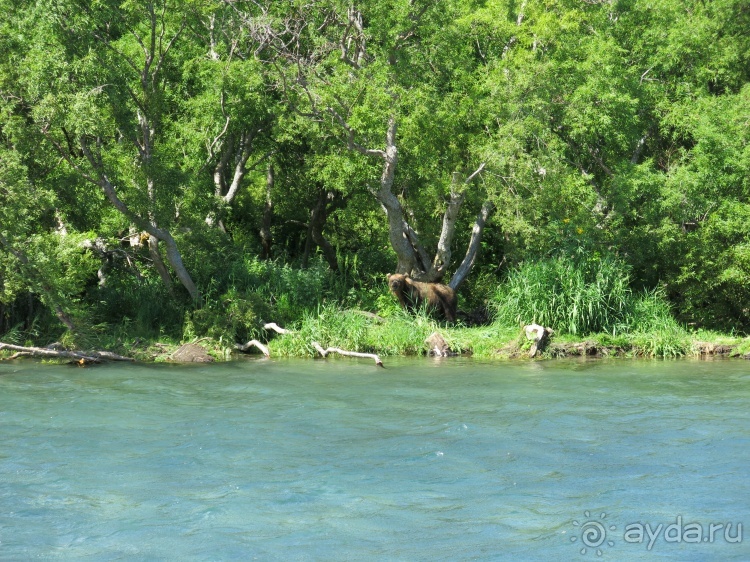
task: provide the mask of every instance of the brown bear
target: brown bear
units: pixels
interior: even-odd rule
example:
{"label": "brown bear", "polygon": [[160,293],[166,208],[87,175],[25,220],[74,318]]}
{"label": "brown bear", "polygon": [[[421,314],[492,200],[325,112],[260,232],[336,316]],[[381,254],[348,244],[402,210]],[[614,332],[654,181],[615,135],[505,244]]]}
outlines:
{"label": "brown bear", "polygon": [[414,281],[407,276],[402,274],[388,275],[388,282],[390,290],[398,299],[401,305],[406,309],[411,311],[426,301],[428,307],[441,313],[448,322],[455,322],[457,305],[457,298],[454,290],[445,284]]}

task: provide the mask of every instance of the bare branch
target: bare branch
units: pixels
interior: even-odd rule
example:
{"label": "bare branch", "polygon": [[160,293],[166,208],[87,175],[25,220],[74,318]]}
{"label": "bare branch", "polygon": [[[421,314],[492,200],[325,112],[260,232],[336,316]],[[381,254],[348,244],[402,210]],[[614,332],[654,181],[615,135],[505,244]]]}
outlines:
{"label": "bare branch", "polygon": [[267,330],[272,330],[280,334],[286,334],[295,333],[291,330],[285,329],[278,326],[275,322],[271,322],[263,325],[263,328]]}
{"label": "bare branch", "polygon": [[467,184],[471,182],[474,178],[484,170],[486,163],[483,162],[473,173],[464,180],[464,183]]}
{"label": "bare branch", "polygon": [[[184,30],[186,26],[186,22],[183,20],[178,30],[169,42],[164,50],[160,54],[160,56],[152,75],[153,76],[152,80],[156,81],[156,77],[159,73],[162,67],[168,53]],[[162,40],[165,33],[164,24],[162,20],[162,32],[159,38],[160,50],[162,44]]]}
{"label": "bare branch", "polygon": [[225,118],[225,122],[224,126],[222,130],[213,140],[207,148],[207,152],[208,156],[206,162],[203,166],[207,165],[213,159],[214,155],[213,149],[219,142],[226,133],[228,129],[231,119],[227,113],[225,107],[224,91],[222,90],[220,97],[220,106],[222,113]]}
{"label": "bare branch", "polygon": [[142,69],[141,79],[144,90],[147,89],[146,77],[148,76],[151,65],[153,61],[156,50],[156,18],[152,3],[147,3],[147,9],[150,20],[150,37],[149,46],[145,51],[145,62],[143,70]]}
{"label": "bare branch", "polygon": [[63,148],[62,145],[50,136],[48,131],[46,129],[42,131],[61,156],[79,175],[87,181],[96,185],[99,186],[99,180],[95,178],[87,172],[71,157],[71,153]]}
{"label": "bare branch", "polygon": [[401,48],[403,44],[416,33],[417,28],[423,16],[432,5],[432,2],[428,2],[416,13],[413,12],[409,14],[409,18],[412,22],[412,26],[407,30],[399,34],[394,43],[394,50],[397,50]]}
{"label": "bare branch", "polygon": [[347,149],[354,150],[368,156],[386,157],[386,151],[378,149],[368,149],[355,141],[355,131],[351,128],[347,122],[335,109],[328,107],[327,110],[339,124],[346,134]]}
{"label": "bare branch", "polygon": [[330,353],[337,353],[344,356],[373,359],[378,367],[384,368],[382,361],[377,354],[363,353],[343,350],[339,348],[331,347],[324,349],[322,347],[318,342],[311,342],[313,347],[325,358]]}
{"label": "bare branch", "polygon": [[643,81],[647,79],[646,78],[647,74],[655,67],[652,66],[645,71],[640,78],[639,84],[642,84]]}
{"label": "bare branch", "polygon": [[604,162],[600,154],[598,149],[594,149],[588,146],[588,151],[590,155],[594,158],[601,168],[609,177],[613,177],[614,173]]}
{"label": "bare branch", "polygon": [[[341,56],[341,60],[355,69],[360,69],[365,55],[366,43],[361,12],[357,10],[353,7],[349,7],[347,13],[347,23],[340,41]],[[352,46],[352,42],[356,48],[354,57],[349,57],[349,52]],[[352,28],[356,30],[356,35],[350,37],[350,32]]]}
{"label": "bare branch", "polygon": [[240,351],[247,351],[251,347],[255,347],[261,351],[265,357],[270,357],[270,352],[267,346],[266,346],[257,340],[254,339],[249,341],[243,345],[236,345],[235,348]]}

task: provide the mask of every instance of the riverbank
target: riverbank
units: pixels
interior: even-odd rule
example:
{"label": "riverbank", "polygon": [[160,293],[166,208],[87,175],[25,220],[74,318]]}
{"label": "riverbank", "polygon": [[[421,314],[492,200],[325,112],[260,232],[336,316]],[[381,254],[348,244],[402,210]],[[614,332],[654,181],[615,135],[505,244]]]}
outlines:
{"label": "riverbank", "polygon": [[[528,357],[533,343],[520,325],[513,326],[498,322],[480,326],[448,326],[423,315],[394,314],[385,318],[348,310],[339,310],[304,319],[291,333],[271,339],[269,343],[270,353],[283,356],[314,356],[316,352],[309,342],[318,341],[324,346],[335,346],[355,351],[376,353],[383,356],[428,354],[431,349],[426,341],[434,332],[440,334],[452,353],[485,358],[507,359]],[[576,356],[670,358],[711,356],[716,355],[740,357],[750,354],[750,338],[735,336],[702,330],[690,330],[672,321],[651,329],[611,334],[607,333],[574,334],[553,332],[547,345],[536,354],[539,359]]]}
{"label": "riverbank", "polygon": [[[442,337],[449,355],[468,356],[490,359],[528,359],[532,343],[522,328],[495,323],[482,326],[447,325],[422,314],[413,316],[401,313],[384,317],[357,310],[337,310],[329,309],[307,317],[289,327],[288,333],[280,334],[273,330],[257,329],[257,339],[266,346],[271,357],[315,357],[320,355],[312,343],[356,352],[376,354],[381,357],[430,355],[432,347],[425,341],[436,332]],[[691,331],[673,324],[665,329],[634,333],[610,334],[605,333],[580,335],[553,333],[549,341],[536,355],[534,359],[550,359],[572,357],[674,358],[685,357],[736,357],[750,359],[750,338],[705,331]],[[73,349],[103,349],[144,362],[191,362],[230,361],[241,355],[259,353],[258,348],[252,347],[246,352],[238,352],[236,343],[207,337],[181,341],[164,337],[157,339],[129,338],[120,332],[116,339],[102,335],[96,338],[86,338],[84,345],[66,346]],[[12,355],[12,351],[0,351],[0,357],[6,359]]]}
{"label": "riverbank", "polygon": [[[312,343],[354,352],[375,354],[381,357],[429,355],[436,345],[426,341],[435,333],[442,339],[440,346],[446,354],[491,359],[528,359],[533,344],[522,327],[525,323],[501,318],[490,321],[488,316],[466,315],[453,325],[439,321],[422,310],[412,314],[396,307],[386,307],[375,313],[359,309],[328,305],[320,307],[314,312],[303,312],[297,320],[283,326],[256,320],[248,323],[231,338],[225,334],[212,337],[204,332],[198,336],[192,329],[176,335],[159,331],[145,335],[128,325],[114,324],[99,325],[79,332],[66,332],[57,342],[41,341],[41,337],[11,337],[10,333],[0,338],[3,343],[82,352],[103,350],[143,362],[190,362],[229,361],[243,354],[266,352],[272,357],[317,357],[321,354]],[[573,333],[562,323],[552,325],[554,331],[534,355],[537,360],[582,356],[588,357],[665,358],[722,356],[750,358],[750,338],[712,331],[689,329],[663,310],[660,314],[651,313],[642,321],[619,325],[613,332]],[[249,347],[236,339],[239,332],[256,344]],[[0,351],[0,358],[10,358],[15,351]],[[240,352],[237,347],[244,347],[248,351]]]}

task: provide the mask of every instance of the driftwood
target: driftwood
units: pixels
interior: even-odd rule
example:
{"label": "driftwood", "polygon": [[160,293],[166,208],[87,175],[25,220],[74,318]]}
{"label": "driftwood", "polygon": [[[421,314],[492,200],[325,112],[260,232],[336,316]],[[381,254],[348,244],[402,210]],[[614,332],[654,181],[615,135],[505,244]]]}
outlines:
{"label": "driftwood", "polygon": [[[253,339],[242,345],[237,344],[234,348],[239,351],[245,352],[252,347],[259,349],[265,357],[270,357],[270,350],[266,345],[255,339]],[[271,330],[280,334],[293,334],[293,331],[281,327],[273,321],[265,324],[261,327],[266,330]]]}
{"label": "driftwood", "polygon": [[536,356],[538,352],[542,352],[549,340],[550,336],[554,333],[552,329],[543,327],[543,326],[536,324],[532,324],[524,327],[525,333],[528,340],[533,340],[533,342],[529,352],[529,357],[532,358]]}
{"label": "driftwood", "polygon": [[362,358],[369,358],[374,360],[377,366],[385,368],[380,358],[376,354],[364,353],[343,350],[338,348],[330,347],[324,350],[318,342],[312,342],[313,347],[325,358],[329,353],[337,353],[341,355]]}
{"label": "driftwood", "polygon": [[235,345],[235,349],[242,351],[246,351],[251,347],[255,347],[259,349],[266,357],[270,357],[270,352],[267,346],[266,346],[257,340],[254,339],[249,341],[243,345]]}
{"label": "driftwood", "polygon": [[0,351],[4,350],[17,351],[9,359],[25,356],[54,358],[71,359],[84,363],[100,363],[105,360],[116,361],[134,361],[133,358],[123,356],[107,351],[75,351],[60,349],[43,348],[20,346],[0,342]]}
{"label": "driftwood", "polygon": [[267,330],[272,330],[280,334],[286,334],[293,333],[293,331],[279,327],[275,322],[271,322],[263,325],[263,328]]}

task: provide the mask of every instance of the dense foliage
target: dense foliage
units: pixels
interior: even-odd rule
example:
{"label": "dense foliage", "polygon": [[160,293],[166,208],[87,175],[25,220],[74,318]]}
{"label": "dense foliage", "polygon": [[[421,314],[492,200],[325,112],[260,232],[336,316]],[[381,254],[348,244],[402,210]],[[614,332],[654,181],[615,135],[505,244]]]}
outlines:
{"label": "dense foliage", "polygon": [[569,332],[634,330],[646,307],[660,307],[659,319],[671,310],[683,324],[746,334],[750,327],[750,5],[743,0],[507,1],[503,0],[241,1],[0,0],[0,305],[0,336],[46,343],[63,336],[76,345],[101,333],[132,337],[211,338],[240,341],[258,334],[263,320],[311,326],[318,314],[346,308],[397,315],[384,275],[398,270],[461,284],[459,308],[471,312],[492,300],[505,323],[541,321]]}

